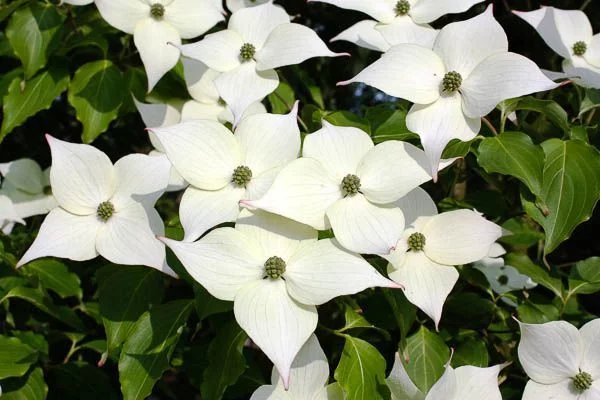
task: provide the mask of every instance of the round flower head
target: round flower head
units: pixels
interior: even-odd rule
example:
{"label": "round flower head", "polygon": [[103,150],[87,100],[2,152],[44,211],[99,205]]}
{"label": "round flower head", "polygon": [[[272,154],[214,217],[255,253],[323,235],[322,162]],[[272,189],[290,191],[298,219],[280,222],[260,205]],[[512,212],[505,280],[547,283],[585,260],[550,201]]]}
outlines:
{"label": "round flower head", "polygon": [[333,239],[317,240],[318,232],[307,226],[264,211],[251,212],[243,209],[234,228],[217,228],[195,243],[179,242],[167,239],[162,239],[173,251],[193,278],[206,288],[212,295],[221,300],[234,301],[234,313],[238,323],[273,362],[286,389],[290,388],[291,364],[301,348],[316,328],[318,317],[316,307],[338,296],[356,293],[370,287],[388,287],[399,288],[400,286],[380,275],[371,265],[358,255],[346,251]]}
{"label": "round flower head", "polygon": [[204,33],[224,19],[222,6],[220,0],[96,0],[95,3],[102,17],[115,28],[134,35],[134,43],[139,52],[148,77],[148,91],[152,90],[161,77],[177,64],[181,53],[177,47],[181,44],[181,39],[191,39]]}
{"label": "round flower head", "polygon": [[564,321],[555,321],[542,324],[528,324],[519,322],[521,330],[521,339],[518,350],[519,359],[523,368],[531,380],[527,383],[523,396],[523,400],[533,400],[549,398],[555,398],[563,400],[595,400],[600,398],[600,319],[595,319],[582,326],[579,330],[572,325]]}
{"label": "round flower head", "polygon": [[314,31],[302,25],[290,23],[290,18],[284,9],[269,2],[254,7],[238,9],[229,20],[228,29],[207,35],[204,39],[198,42],[182,46],[181,51],[183,55],[202,62],[212,69],[222,73],[214,82],[220,96],[231,109],[234,116],[234,126],[238,124],[247,108],[252,104],[262,99],[277,88],[279,81],[275,68],[300,63],[310,58],[322,56],[331,57],[340,55],[330,51]]}
{"label": "round flower head", "polygon": [[407,115],[406,123],[408,128],[419,135],[430,165],[429,171],[435,178],[442,152],[450,140],[454,138],[466,141],[473,139],[481,129],[481,118],[489,113],[502,101],[507,99],[554,88],[558,86],[547,78],[532,61],[520,55],[508,52],[508,40],[502,28],[494,18],[491,5],[483,14],[466,21],[448,24],[439,32],[432,50],[412,44],[402,44],[393,47],[378,60],[350,80],[338,83],[343,85],[355,82],[362,82],[381,90],[392,96],[403,98],[415,103]]}
{"label": "round flower head", "polygon": [[128,155],[113,165],[105,154],[91,146],[64,142],[47,135],[52,155],[50,178],[53,194],[58,204],[46,217],[34,242],[16,265],[21,266],[37,258],[51,256],[66,258],[78,261],[85,261],[100,255],[114,263],[128,265],[146,265],[171,275],[175,275],[166,263],[165,247],[154,235],[163,233],[163,222],[153,205],[166,188],[169,174],[169,163],[162,158],[136,154]]}

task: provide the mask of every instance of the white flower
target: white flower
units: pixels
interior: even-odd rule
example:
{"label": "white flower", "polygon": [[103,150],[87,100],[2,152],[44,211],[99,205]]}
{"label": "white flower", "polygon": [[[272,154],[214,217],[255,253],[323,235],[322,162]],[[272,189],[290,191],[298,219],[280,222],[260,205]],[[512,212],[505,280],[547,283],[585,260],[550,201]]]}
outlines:
{"label": "white flower", "polygon": [[502,100],[557,87],[555,83],[548,79],[532,61],[520,55],[508,52],[508,40],[502,28],[494,18],[491,5],[484,13],[467,21],[448,24],[439,32],[433,50],[410,44],[402,44],[393,47],[378,60],[349,81],[338,83],[343,85],[355,82],[363,82],[379,89],[390,95],[403,98],[415,103],[407,115],[406,124],[410,130],[420,135],[423,146],[430,161],[430,171],[435,176],[441,155],[448,142],[454,138],[466,141],[473,139],[481,128],[481,117],[488,115]]}
{"label": "white flower", "polygon": [[134,35],[134,41],[146,70],[148,78],[148,91],[152,90],[161,77],[174,67],[179,60],[180,54],[178,47],[181,43],[181,39],[189,39],[199,36],[224,19],[222,6],[220,0],[96,0],[95,3],[102,16],[109,24],[122,31]]}
{"label": "white flower", "polygon": [[[494,243],[491,247],[488,255],[479,261],[475,262],[473,266],[484,274],[490,284],[492,290],[496,293],[501,295],[516,290],[530,289],[538,286],[529,276],[519,273],[517,269],[509,265],[506,265],[502,257],[506,252],[500,244]],[[515,307],[518,305],[511,300],[502,296],[502,300]]]}
{"label": "white flower", "polygon": [[241,9],[233,14],[229,20],[228,29],[208,35],[199,42],[182,46],[181,50],[183,55],[203,62],[210,68],[223,73],[214,81],[221,98],[228,104],[234,115],[234,126],[238,123],[247,107],[251,104],[262,99],[277,88],[279,81],[275,68],[300,63],[310,58],[321,56],[332,57],[342,55],[331,52],[313,30],[302,25],[291,23],[289,15],[281,7],[268,3],[254,7]]}
{"label": "white flower", "polygon": [[419,218],[403,233],[394,250],[385,257],[390,263],[388,273],[391,279],[406,285],[405,294],[408,300],[433,319],[437,328],[441,317],[444,302],[458,279],[459,274],[453,266],[465,264],[480,260],[487,255],[492,245],[503,233],[500,227],[482,217],[479,213],[469,210],[457,210],[433,216]]}
{"label": "white flower", "polygon": [[237,11],[243,8],[257,6],[266,3],[270,3],[274,0],[226,0],[226,5],[227,7],[232,13]]}
{"label": "white flower", "polygon": [[91,4],[95,1],[93,0],[61,0],[60,3],[63,4],[63,3],[72,5],[81,6]]}
{"label": "white flower", "polygon": [[316,328],[318,317],[316,306],[325,303],[338,296],[353,294],[370,287],[400,287],[393,282],[383,277],[360,256],[343,250],[333,239],[317,240],[318,232],[307,226],[261,211],[253,213],[243,209],[235,228],[217,228],[195,243],[179,242],[168,239],[162,239],[173,251],[193,278],[206,288],[216,298],[227,301],[234,301],[234,314],[238,323],[271,360],[282,378],[284,387],[289,388],[290,371],[291,365],[298,352]]}
{"label": "white flower", "polygon": [[[211,119],[223,123],[227,122],[234,123],[234,116],[231,110],[220,97],[214,82],[222,73],[212,70],[201,62],[196,60],[184,57],[183,60],[185,78],[189,92],[193,99],[187,102],[183,105],[181,119],[185,121],[196,119]],[[261,102],[257,101],[249,105],[243,114],[242,119],[251,115],[264,113],[268,112]]]}
{"label": "white flower", "polygon": [[431,388],[428,393],[424,393],[413,383],[405,369],[404,364],[397,352],[392,370],[386,381],[392,395],[392,400],[503,400],[498,386],[498,375],[503,366],[497,365],[486,368],[482,368],[471,366],[462,366],[454,369],[448,364],[443,375]]}
{"label": "white flower", "polygon": [[570,77],[577,83],[585,87],[600,88],[600,34],[593,35],[591,23],[585,13],[579,10],[565,10],[552,7],[543,7],[537,10],[529,12],[512,11],[521,18],[534,27],[548,46],[565,59],[563,66],[564,74],[556,77]]}
{"label": "white flower", "polygon": [[323,128],[305,137],[303,147],[303,157],[292,162],[282,170],[263,197],[253,201],[242,201],[243,204],[269,211],[311,226],[319,230],[333,229],[336,237],[345,248],[361,254],[387,254],[396,244],[404,229],[405,222],[402,211],[393,203],[421,184],[430,180],[425,154],[413,145],[397,141],[388,141],[375,146],[368,134],[358,128],[334,126],[323,120]]}
{"label": "white flower", "polygon": [[49,174],[49,169],[43,171],[35,161],[30,159],[20,159],[9,163],[0,164],[0,173],[3,178],[0,194],[9,197],[13,204],[17,215],[21,218],[27,218],[36,215],[46,214],[58,205],[50,189]]}
{"label": "white flower", "polygon": [[194,241],[209,229],[221,223],[235,221],[240,211],[239,201],[246,198],[255,199],[261,197],[270,186],[281,167],[299,156],[300,148],[300,133],[297,123],[297,103],[288,115],[259,114],[244,118],[235,131],[235,135],[227,128],[215,121],[205,120],[195,120],[168,127],[155,128],[150,131],[156,135],[169,159],[177,170],[191,185],[185,192],[182,198],[179,211],[181,222],[185,231],[185,241]]}
{"label": "white flower", "polygon": [[0,230],[6,235],[10,234],[16,223],[25,225],[25,221],[18,215],[12,202],[10,198],[0,193]]}
{"label": "white flower", "polygon": [[557,321],[540,324],[528,324],[519,322],[521,330],[521,340],[518,350],[519,359],[523,368],[531,380],[527,383],[523,396],[523,400],[555,399],[560,400],[600,400],[600,319],[596,319],[587,323],[578,330],[572,325],[564,321]]}
{"label": "white flower", "polygon": [[329,377],[329,364],[316,336],[313,333],[298,353],[292,364],[290,372],[290,383],[287,392],[284,387],[282,381],[276,368],[273,368],[271,379],[271,385],[261,385],[252,395],[250,400],[327,400],[342,399],[341,395],[335,391],[340,386],[333,384],[326,387]]}
{"label": "white flower", "polygon": [[168,184],[169,164],[163,159],[134,153],[122,158],[113,165],[106,155],[92,146],[65,142],[47,135],[53,161],[50,174],[51,187],[59,206],[51,211],[43,222],[37,237],[17,265],[21,266],[37,258],[51,256],[83,261],[92,259],[99,255],[116,264],[135,265],[147,265],[169,274],[174,275],[166,263],[164,245],[156,239],[155,234],[163,234],[163,222],[153,206]]}
{"label": "white flower", "polygon": [[463,12],[484,0],[373,0],[366,1],[353,0],[308,0],[312,1],[319,1],[335,5],[344,8],[363,12],[376,20],[364,20],[359,22],[341,33],[331,40],[343,40],[352,42],[362,47],[380,51],[386,51],[392,46],[403,43],[411,43],[431,48],[437,35],[437,31],[428,24],[447,14]]}

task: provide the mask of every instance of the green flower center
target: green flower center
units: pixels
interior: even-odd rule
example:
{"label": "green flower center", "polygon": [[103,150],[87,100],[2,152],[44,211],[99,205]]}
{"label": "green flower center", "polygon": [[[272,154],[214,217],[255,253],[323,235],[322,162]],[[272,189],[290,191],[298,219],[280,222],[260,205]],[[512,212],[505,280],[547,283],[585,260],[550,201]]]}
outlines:
{"label": "green flower center", "polygon": [[255,46],[249,43],[244,43],[241,48],[240,51],[240,56],[243,62],[246,62],[252,60],[256,52],[256,50]]}
{"label": "green flower center", "polygon": [[411,234],[408,239],[408,245],[410,250],[413,251],[422,251],[425,245],[426,241],[425,237],[422,233],[416,232],[412,234]]}
{"label": "green flower center", "polygon": [[410,3],[406,0],[400,0],[396,3],[395,8],[395,10],[396,16],[403,16],[408,14],[410,10]]}
{"label": "green flower center", "polygon": [[158,3],[156,3],[151,5],[150,12],[150,16],[154,19],[158,21],[162,20],[164,16],[165,12],[165,8],[162,4]]}
{"label": "green flower center", "polygon": [[573,379],[572,377],[574,387],[580,392],[583,392],[591,388],[593,382],[592,377],[590,374],[586,372],[580,371]]}
{"label": "green flower center", "polygon": [[581,41],[577,41],[573,46],[573,51],[575,55],[580,56],[584,55],[585,54],[587,50],[587,46],[585,42]]}
{"label": "green flower center", "polygon": [[97,215],[100,220],[104,222],[107,222],[113,215],[115,211],[114,205],[110,202],[109,201],[105,201],[105,202],[100,203],[97,209]]}
{"label": "green flower center", "polygon": [[442,87],[443,91],[448,92],[455,92],[461,87],[462,83],[462,76],[458,72],[454,71],[449,71],[451,72],[446,73],[443,79],[442,83]]}
{"label": "green flower center", "polygon": [[341,184],[344,195],[348,196],[352,196],[359,192],[361,186],[360,179],[358,176],[351,174],[347,174],[343,179]]}
{"label": "green flower center", "polygon": [[232,182],[240,187],[245,187],[251,181],[252,177],[252,172],[249,167],[241,165],[237,167],[234,171],[232,177]]}
{"label": "green flower center", "polygon": [[264,264],[265,272],[268,277],[272,279],[277,279],[281,277],[286,270],[286,264],[284,260],[277,256],[271,256]]}
{"label": "green flower center", "polygon": [[45,186],[43,189],[43,193],[46,195],[52,195],[52,190],[51,186]]}

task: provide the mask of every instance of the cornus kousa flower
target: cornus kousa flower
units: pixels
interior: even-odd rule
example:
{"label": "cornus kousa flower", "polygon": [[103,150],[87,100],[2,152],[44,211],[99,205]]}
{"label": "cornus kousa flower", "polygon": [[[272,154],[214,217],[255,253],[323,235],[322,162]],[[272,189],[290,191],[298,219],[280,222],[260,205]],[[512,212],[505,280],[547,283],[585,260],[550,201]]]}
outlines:
{"label": "cornus kousa flower", "polygon": [[378,60],[349,81],[338,83],[343,85],[355,82],[363,82],[393,96],[404,98],[416,104],[409,111],[406,122],[408,128],[419,135],[425,151],[430,161],[430,171],[435,176],[442,151],[451,139],[456,138],[465,141],[473,139],[481,128],[481,118],[493,110],[498,103],[506,99],[554,88],[558,86],[546,77],[533,62],[520,55],[508,52],[508,40],[502,28],[494,18],[491,5],[483,14],[469,20],[446,25],[440,32],[435,42],[433,50],[410,44],[402,44],[393,47]]}
{"label": "cornus kousa flower", "polygon": [[[235,119],[230,108],[220,97],[214,82],[222,73],[212,70],[199,61],[187,58],[183,58],[185,78],[189,92],[193,99],[184,104],[182,110],[182,121],[197,119],[209,119],[216,120],[222,123],[228,122],[233,123]],[[260,101],[256,101],[248,106],[242,116],[242,119],[248,116],[267,112],[265,107]]]}
{"label": "cornus kousa flower", "polygon": [[291,365],[298,352],[316,328],[318,317],[316,307],[338,296],[356,293],[370,287],[389,287],[396,288],[400,286],[382,276],[360,256],[343,250],[334,239],[317,240],[318,232],[307,226],[261,211],[254,213],[243,209],[235,228],[217,228],[197,242],[191,243],[162,239],[173,251],[193,278],[206,288],[216,298],[227,301],[234,301],[234,312],[237,322],[272,361],[281,377],[284,388],[289,389]]}
{"label": "cornus kousa flower", "polygon": [[289,389],[285,389],[276,368],[273,368],[271,379],[271,385],[264,385],[259,387],[252,395],[250,400],[343,400],[344,396],[340,386],[337,384],[333,384],[326,386],[329,378],[329,363],[316,337],[313,333],[301,349],[295,358],[290,371],[290,380]]}
{"label": "cornus kousa flower", "polygon": [[548,46],[565,59],[563,65],[564,74],[557,77],[570,77],[577,83],[585,87],[600,88],[600,34],[593,35],[591,23],[584,12],[579,10],[564,10],[552,7],[542,7],[541,9],[529,12],[512,11],[513,13],[529,23],[541,36]]}
{"label": "cornus kousa flower", "polygon": [[528,324],[519,322],[521,333],[521,339],[518,350],[519,359],[523,368],[531,380],[527,383],[522,400],[554,399],[567,400],[600,400],[600,319],[595,319],[584,325],[578,330],[572,325],[564,321],[557,321],[540,324]]}
{"label": "cornus kousa flower", "polygon": [[503,234],[500,227],[482,217],[479,213],[469,210],[457,210],[433,216],[420,217],[405,231],[392,252],[388,255],[383,255],[390,263],[387,270],[390,278],[406,285],[405,294],[408,300],[433,319],[437,328],[441,317],[444,302],[458,279],[459,274],[453,266],[471,263],[482,259],[488,254],[491,246]]}
{"label": "cornus kousa flower", "polygon": [[152,89],[162,76],[175,66],[180,57],[180,53],[176,46],[181,45],[181,39],[189,39],[199,36],[224,19],[222,6],[220,0],[96,0],[95,3],[102,16],[109,24],[122,31],[134,35],[134,41],[146,70],[148,78],[148,92]]}
{"label": "cornus kousa flower", "polygon": [[308,0],[312,1],[318,1],[335,5],[339,7],[360,11],[370,16],[376,20],[363,20],[344,31],[332,40],[343,40],[352,42],[360,46],[375,50],[386,51],[393,45],[404,43],[412,43],[431,48],[438,32],[432,28],[428,24],[446,14],[464,12],[475,4],[482,2],[482,0],[373,0],[366,1],[354,0]]}
{"label": "cornus kousa flower", "polygon": [[171,126],[151,129],[160,142],[168,158],[183,178],[192,185],[186,189],[181,201],[179,213],[185,233],[185,241],[194,241],[209,229],[223,222],[235,221],[240,212],[239,201],[246,198],[255,199],[261,197],[270,186],[278,172],[285,164],[298,157],[300,150],[300,134],[296,119],[298,106],[297,102],[292,111],[288,115],[259,114],[248,117],[242,121],[236,129],[235,134],[216,121],[204,120],[194,120]]}
{"label": "cornus kousa flower", "polygon": [[423,152],[410,144],[397,141],[388,141],[375,146],[368,134],[358,128],[334,126],[323,120],[323,128],[305,137],[303,145],[303,158],[293,161],[282,170],[264,196],[256,200],[243,200],[243,204],[275,213],[322,230],[333,229],[336,237],[345,248],[358,253],[369,254],[387,254],[401,236],[405,224],[402,210],[393,203],[421,184],[432,179],[427,170],[427,161]]}
{"label": "cornus kousa flower", "polygon": [[20,159],[12,162],[0,164],[0,173],[3,178],[0,193],[10,198],[12,202],[17,215],[21,218],[27,218],[36,215],[46,214],[57,205],[50,187],[49,176],[49,169],[43,171],[35,161],[30,159]]}
{"label": "cornus kousa flower", "polygon": [[182,46],[182,55],[201,61],[211,69],[224,73],[214,80],[220,96],[231,109],[235,118],[234,125],[238,123],[247,107],[253,103],[262,99],[277,88],[279,81],[275,68],[299,63],[310,58],[321,56],[332,57],[342,55],[331,52],[313,30],[302,25],[291,23],[289,15],[280,7],[269,3],[242,9],[233,13],[226,30],[207,35],[204,39],[196,43]]}
{"label": "cornus kousa flower", "polygon": [[21,266],[37,258],[51,256],[66,258],[78,261],[85,261],[100,255],[112,262],[118,264],[150,266],[168,274],[175,275],[165,262],[165,246],[154,235],[163,233],[163,223],[158,213],[152,207],[167,185],[170,165],[164,159],[139,154],[129,155],[116,162],[114,166],[105,154],[91,146],[64,142],[47,135],[52,155],[52,164],[50,179],[53,193],[59,206],[52,210],[41,225],[37,238],[16,266]]}
{"label": "cornus kousa flower", "polygon": [[503,366],[499,365],[486,368],[482,368],[471,366],[462,366],[454,369],[448,364],[443,375],[431,388],[427,393],[423,393],[411,380],[400,357],[397,352],[392,371],[386,381],[392,395],[392,400],[479,400],[483,399],[490,400],[502,400],[498,384],[498,375]]}

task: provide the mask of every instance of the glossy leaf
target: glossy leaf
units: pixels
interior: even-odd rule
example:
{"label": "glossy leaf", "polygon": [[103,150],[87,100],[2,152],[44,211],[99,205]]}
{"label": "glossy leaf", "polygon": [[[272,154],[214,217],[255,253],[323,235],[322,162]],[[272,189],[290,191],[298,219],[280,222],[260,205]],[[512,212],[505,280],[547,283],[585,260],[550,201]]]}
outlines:
{"label": "glossy leaf", "polygon": [[410,378],[423,393],[427,393],[432,386],[442,376],[445,366],[449,359],[450,355],[449,349],[443,340],[439,336],[422,326],[418,331],[407,339],[406,357],[411,361],[405,364],[406,370]]}
{"label": "glossy leaf", "polygon": [[44,400],[48,393],[48,388],[45,382],[42,369],[38,367],[33,369],[31,372],[24,376],[19,378],[10,378],[2,381],[2,388],[3,392],[2,396],[2,400]]}
{"label": "glossy leaf", "polygon": [[0,336],[0,380],[9,377],[18,377],[23,375],[28,371],[30,366],[37,361],[37,351],[31,347],[14,337]]}
{"label": "glossy leaf", "polygon": [[23,269],[25,273],[37,277],[44,288],[48,289],[53,291],[63,298],[74,296],[81,298],[82,294],[79,277],[75,274],[69,271],[66,265],[59,261],[45,258],[33,261],[27,264]]}
{"label": "glossy leaf", "polygon": [[562,297],[562,285],[560,277],[550,273],[548,270],[541,266],[536,264],[525,254],[513,253],[509,253],[504,256],[505,264],[512,266],[517,269],[520,273],[528,276],[537,283],[545,287],[550,290],[559,297]]}

